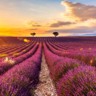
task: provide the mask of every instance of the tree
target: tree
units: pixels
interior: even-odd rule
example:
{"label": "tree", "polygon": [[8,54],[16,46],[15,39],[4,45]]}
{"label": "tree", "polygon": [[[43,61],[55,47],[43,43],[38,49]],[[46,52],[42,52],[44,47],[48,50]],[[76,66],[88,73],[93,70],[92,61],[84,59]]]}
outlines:
{"label": "tree", "polygon": [[33,37],[37,34],[35,32],[30,34],[33,36]]}
{"label": "tree", "polygon": [[57,32],[53,32],[53,34],[55,37],[59,35],[59,33]]}

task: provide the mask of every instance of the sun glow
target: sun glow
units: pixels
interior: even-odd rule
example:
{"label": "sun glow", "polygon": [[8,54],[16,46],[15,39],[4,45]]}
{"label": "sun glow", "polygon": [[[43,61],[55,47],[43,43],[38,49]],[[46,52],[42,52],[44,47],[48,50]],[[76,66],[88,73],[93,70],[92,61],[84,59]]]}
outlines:
{"label": "sun glow", "polygon": [[25,39],[24,38],[24,42],[29,43],[30,41],[31,40]]}

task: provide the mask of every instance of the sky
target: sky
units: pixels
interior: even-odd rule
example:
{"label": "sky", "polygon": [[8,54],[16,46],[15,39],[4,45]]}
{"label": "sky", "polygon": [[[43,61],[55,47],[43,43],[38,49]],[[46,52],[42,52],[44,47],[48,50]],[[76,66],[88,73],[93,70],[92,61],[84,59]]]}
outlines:
{"label": "sky", "polygon": [[96,0],[0,0],[0,36],[31,36],[30,33],[35,32],[36,34],[36,36],[50,36],[54,35],[51,33],[55,31],[59,32],[60,36],[95,36],[96,34]]}

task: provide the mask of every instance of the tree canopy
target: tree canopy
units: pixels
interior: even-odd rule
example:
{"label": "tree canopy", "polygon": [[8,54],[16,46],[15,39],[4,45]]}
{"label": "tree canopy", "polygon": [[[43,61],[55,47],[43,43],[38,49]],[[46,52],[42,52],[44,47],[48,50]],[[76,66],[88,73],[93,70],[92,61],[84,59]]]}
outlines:
{"label": "tree canopy", "polygon": [[57,32],[53,32],[53,34],[55,37],[59,35],[59,33]]}

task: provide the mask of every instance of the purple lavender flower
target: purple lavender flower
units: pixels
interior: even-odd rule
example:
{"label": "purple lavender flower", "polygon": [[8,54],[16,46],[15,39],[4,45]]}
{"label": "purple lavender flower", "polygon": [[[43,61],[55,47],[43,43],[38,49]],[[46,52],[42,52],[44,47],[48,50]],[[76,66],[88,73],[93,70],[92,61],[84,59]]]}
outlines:
{"label": "purple lavender flower", "polygon": [[72,70],[71,70],[58,81],[56,88],[57,88],[58,96],[96,96],[96,69],[95,67],[87,66],[81,66],[77,68],[76,68]]}
{"label": "purple lavender flower", "polygon": [[56,83],[56,81],[58,81],[62,76],[62,75],[66,74],[69,70],[73,69],[81,65],[85,65],[83,63],[77,60],[72,59],[68,58],[64,58],[58,62],[55,63],[57,63],[54,67],[51,73],[51,76],[54,82]]}

